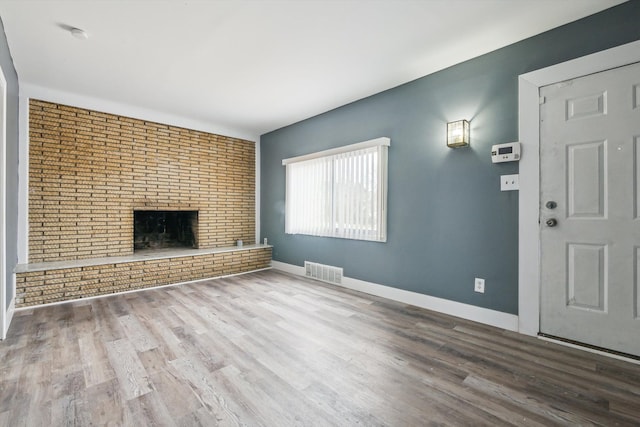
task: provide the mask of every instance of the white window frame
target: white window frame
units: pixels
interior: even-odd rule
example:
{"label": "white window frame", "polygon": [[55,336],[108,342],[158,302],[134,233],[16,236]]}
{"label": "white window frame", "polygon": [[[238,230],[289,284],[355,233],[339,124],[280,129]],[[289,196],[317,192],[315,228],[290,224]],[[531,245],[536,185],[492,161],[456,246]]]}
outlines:
{"label": "white window frame", "polygon": [[[381,242],[386,242],[387,236],[387,218],[388,148],[390,144],[390,138],[382,137],[358,143],[282,160],[282,164],[286,167],[285,228],[285,233]],[[368,167],[375,163],[377,176],[374,184],[377,192],[376,199],[373,203],[376,209],[375,221],[362,222],[357,217],[352,217],[354,224],[350,227],[344,223],[344,218],[339,215],[343,208],[337,200],[336,169],[345,172],[345,168],[339,168],[338,163],[343,162],[352,155],[354,159],[360,159],[363,150],[374,151],[374,163],[361,160]],[[318,205],[326,209],[329,204],[331,213],[324,216],[320,215],[317,222],[312,221],[313,225],[303,226],[291,219],[293,215],[301,215],[303,209],[300,205],[294,206],[292,200],[296,194],[300,194],[300,189],[293,180],[296,173],[296,167],[311,166],[315,165],[325,169],[323,177],[325,181],[326,191],[323,202]],[[348,194],[351,202],[356,195]],[[357,172],[347,168],[349,174]],[[307,206],[307,211],[316,208]]]}

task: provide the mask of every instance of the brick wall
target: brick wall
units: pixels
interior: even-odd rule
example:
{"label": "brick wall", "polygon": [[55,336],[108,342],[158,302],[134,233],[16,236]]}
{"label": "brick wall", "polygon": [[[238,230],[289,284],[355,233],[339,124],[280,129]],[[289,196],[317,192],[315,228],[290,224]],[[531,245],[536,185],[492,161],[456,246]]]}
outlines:
{"label": "brick wall", "polygon": [[63,268],[17,273],[16,298],[16,307],[23,307],[101,295],[220,276],[270,267],[271,257],[271,247],[263,247],[254,249],[241,249],[231,252],[224,252],[193,256],[89,266],[70,268]]}
{"label": "brick wall", "polygon": [[29,109],[29,263],[128,255],[133,252],[133,210],[198,210],[199,249],[232,246],[238,238],[250,243],[255,241],[255,147],[253,142],[31,99]]}

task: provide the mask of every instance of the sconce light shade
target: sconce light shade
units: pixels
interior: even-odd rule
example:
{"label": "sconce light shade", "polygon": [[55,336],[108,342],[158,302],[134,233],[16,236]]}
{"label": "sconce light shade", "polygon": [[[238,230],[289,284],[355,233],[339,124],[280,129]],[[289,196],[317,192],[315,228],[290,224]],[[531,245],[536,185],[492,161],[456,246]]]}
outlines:
{"label": "sconce light shade", "polygon": [[447,146],[451,148],[456,148],[461,147],[468,146],[470,142],[470,129],[468,120],[460,120],[456,121],[447,123]]}

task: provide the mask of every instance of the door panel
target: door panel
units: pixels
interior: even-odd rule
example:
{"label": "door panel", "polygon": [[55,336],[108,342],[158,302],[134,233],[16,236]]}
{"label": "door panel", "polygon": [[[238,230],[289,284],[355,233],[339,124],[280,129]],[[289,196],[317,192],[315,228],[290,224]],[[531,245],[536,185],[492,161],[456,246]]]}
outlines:
{"label": "door panel", "polygon": [[636,262],[634,280],[634,293],[636,297],[635,302],[635,310],[634,317],[640,321],[640,247],[635,247],[635,258]]}
{"label": "door panel", "polygon": [[595,310],[600,311],[606,311],[605,297],[607,294],[607,276],[605,273],[607,270],[607,247],[602,245],[591,245],[568,243],[568,256],[567,305],[570,307]]}
{"label": "door panel", "polygon": [[568,175],[567,186],[569,217],[577,218],[582,217],[606,217],[605,207],[606,193],[607,188],[605,184],[607,164],[605,160],[606,141],[597,141],[599,142],[572,144],[568,145],[567,166]]}
{"label": "door panel", "polygon": [[634,202],[634,219],[639,219],[640,211],[640,169],[639,171],[640,163],[640,137],[634,137],[634,154],[633,158],[634,160],[633,171],[635,178],[635,187],[633,192]]}
{"label": "door panel", "polygon": [[640,297],[639,292],[640,248],[640,113],[638,93],[640,86],[640,63],[551,85],[541,88],[540,125],[540,193],[541,291],[540,330],[544,333],[640,356]]}
{"label": "door panel", "polygon": [[603,115],[606,114],[607,102],[607,92],[602,92],[602,93],[580,97],[575,99],[569,99],[566,101],[567,105],[567,120],[579,119]]}

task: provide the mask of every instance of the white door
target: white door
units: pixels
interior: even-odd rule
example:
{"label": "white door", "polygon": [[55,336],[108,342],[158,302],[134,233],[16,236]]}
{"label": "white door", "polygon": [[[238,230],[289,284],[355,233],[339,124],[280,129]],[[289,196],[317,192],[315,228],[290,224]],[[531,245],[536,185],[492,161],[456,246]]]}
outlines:
{"label": "white door", "polygon": [[542,333],[634,355],[640,356],[640,152],[640,63],[586,76],[541,88],[540,125],[540,189],[541,294],[540,329]]}

